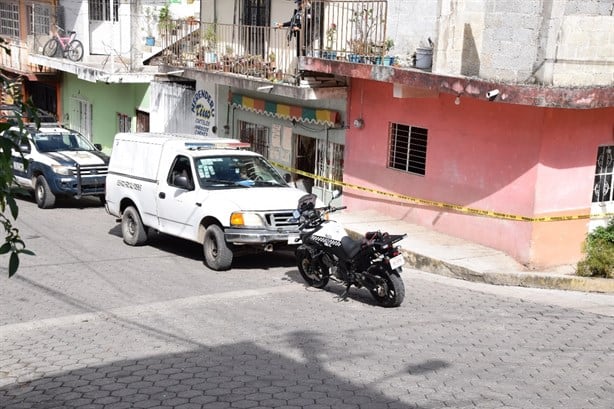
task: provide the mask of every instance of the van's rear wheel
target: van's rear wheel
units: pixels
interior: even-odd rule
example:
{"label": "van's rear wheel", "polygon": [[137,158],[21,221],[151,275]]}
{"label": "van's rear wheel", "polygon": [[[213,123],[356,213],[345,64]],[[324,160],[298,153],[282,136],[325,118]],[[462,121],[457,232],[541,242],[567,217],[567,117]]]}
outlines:
{"label": "van's rear wheel", "polygon": [[122,220],[121,224],[123,239],[126,244],[133,246],[143,245],[147,240],[147,234],[138,211],[134,207],[130,206],[125,209],[122,215]]}
{"label": "van's rear wheel", "polygon": [[39,208],[47,209],[53,207],[56,199],[54,194],[50,189],[48,184],[44,176],[40,175],[36,178],[34,194],[36,202]]}
{"label": "van's rear wheel", "polygon": [[224,237],[224,233],[221,227],[215,224],[210,226],[206,229],[203,244],[203,250],[206,264],[210,268],[217,271],[228,270],[231,266],[233,258],[233,253],[226,242]]}

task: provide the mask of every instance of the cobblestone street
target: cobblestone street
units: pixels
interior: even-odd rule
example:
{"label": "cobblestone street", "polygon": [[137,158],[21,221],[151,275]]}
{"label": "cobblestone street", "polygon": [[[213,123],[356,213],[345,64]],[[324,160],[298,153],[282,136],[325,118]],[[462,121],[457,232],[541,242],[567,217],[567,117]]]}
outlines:
{"label": "cobblestone street", "polygon": [[[99,207],[68,207],[43,211],[30,202],[20,201],[20,230],[36,257],[24,257],[17,276],[7,279],[6,258],[1,258],[0,311],[0,407],[5,408],[244,408],[608,408],[614,403],[614,318],[574,307],[573,295],[559,291],[513,288],[490,291],[488,286],[443,278],[412,270],[403,272],[407,298],[400,308],[386,309],[375,306],[366,291],[353,289],[347,303],[335,299],[344,288],[331,283],[325,291],[305,288],[290,255],[246,256],[229,272],[214,272],[203,267],[201,246],[164,237],[147,247],[124,246],[113,219]],[[590,302],[611,301],[611,296],[592,294]]]}

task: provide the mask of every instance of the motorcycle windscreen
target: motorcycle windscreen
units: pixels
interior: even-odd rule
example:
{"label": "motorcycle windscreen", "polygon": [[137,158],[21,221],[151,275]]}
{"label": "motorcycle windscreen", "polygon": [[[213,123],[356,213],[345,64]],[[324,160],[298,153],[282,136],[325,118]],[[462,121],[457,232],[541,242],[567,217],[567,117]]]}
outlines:
{"label": "motorcycle windscreen", "polygon": [[306,194],[299,199],[298,203],[297,208],[301,213],[305,211],[312,210],[315,208],[315,204],[318,197],[314,194]]}

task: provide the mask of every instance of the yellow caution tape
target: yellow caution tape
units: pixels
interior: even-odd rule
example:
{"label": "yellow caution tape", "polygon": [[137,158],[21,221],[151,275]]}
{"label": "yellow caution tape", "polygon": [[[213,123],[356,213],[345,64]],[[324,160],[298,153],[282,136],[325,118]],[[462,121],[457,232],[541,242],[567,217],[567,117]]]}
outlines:
{"label": "yellow caution tape", "polygon": [[455,211],[462,213],[494,218],[508,220],[528,222],[548,222],[565,221],[587,219],[600,219],[613,217],[614,213],[605,213],[597,215],[583,214],[579,215],[559,216],[532,217],[522,216],[498,212],[468,207],[444,202],[440,202],[418,198],[396,193],[377,190],[340,181],[317,175],[290,167],[282,164],[271,161],[273,165],[281,169],[317,180],[339,186],[367,192],[426,206],[437,207]]}

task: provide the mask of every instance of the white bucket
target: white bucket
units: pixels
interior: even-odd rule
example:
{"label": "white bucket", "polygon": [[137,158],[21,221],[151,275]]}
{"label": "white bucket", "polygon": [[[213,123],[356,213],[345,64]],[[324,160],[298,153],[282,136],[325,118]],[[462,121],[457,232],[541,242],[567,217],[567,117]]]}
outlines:
{"label": "white bucket", "polygon": [[430,69],[432,66],[432,62],[433,48],[428,48],[418,47],[416,50],[416,62],[415,64],[416,68],[425,69]]}

